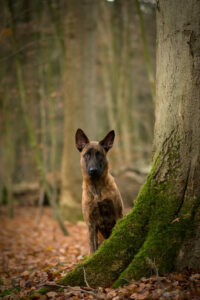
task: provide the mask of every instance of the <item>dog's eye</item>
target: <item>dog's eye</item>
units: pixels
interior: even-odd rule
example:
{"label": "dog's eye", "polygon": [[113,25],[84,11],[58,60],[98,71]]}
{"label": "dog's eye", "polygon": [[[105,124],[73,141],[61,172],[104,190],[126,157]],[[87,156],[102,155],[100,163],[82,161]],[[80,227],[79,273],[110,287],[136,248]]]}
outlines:
{"label": "dog's eye", "polygon": [[91,158],[90,157],[90,153],[89,152],[87,153],[83,156],[87,159]]}

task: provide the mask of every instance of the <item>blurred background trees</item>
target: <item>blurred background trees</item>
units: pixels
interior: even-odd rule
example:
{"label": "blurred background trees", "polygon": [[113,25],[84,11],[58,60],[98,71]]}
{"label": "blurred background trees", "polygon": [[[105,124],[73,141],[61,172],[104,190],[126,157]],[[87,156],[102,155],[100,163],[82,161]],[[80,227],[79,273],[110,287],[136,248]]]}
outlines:
{"label": "blurred background trees", "polygon": [[74,135],[77,128],[82,128],[92,140],[101,139],[107,131],[114,129],[116,133],[115,145],[110,154],[111,167],[126,204],[131,205],[144,178],[151,161],[151,149],[153,134],[154,111],[153,98],[153,78],[155,59],[155,14],[153,1],[117,0],[113,1],[99,0],[61,0],[29,1],[21,0],[11,1],[1,1],[0,21],[1,25],[0,40],[1,44],[0,57],[1,66],[0,111],[0,201],[9,203],[10,216],[13,216],[13,203],[28,204],[36,204],[39,200],[41,208],[48,198],[54,208],[59,203],[63,217],[80,218],[81,186],[81,173],[79,165],[79,154],[74,145]]}
{"label": "blurred background trees", "polygon": [[97,115],[96,110],[96,63],[97,55],[96,34],[97,12],[97,0],[84,0],[80,1],[68,0],[66,10],[66,17],[65,30],[66,34],[65,38],[66,42],[65,81],[64,89],[65,97],[64,120],[64,143],[62,161],[62,183],[60,204],[64,217],[72,219],[80,218],[81,214],[80,206],[81,196],[82,176],[80,172],[80,162],[79,153],[74,149],[75,141],[75,133],[78,127],[83,128],[91,137],[95,138],[96,132]]}

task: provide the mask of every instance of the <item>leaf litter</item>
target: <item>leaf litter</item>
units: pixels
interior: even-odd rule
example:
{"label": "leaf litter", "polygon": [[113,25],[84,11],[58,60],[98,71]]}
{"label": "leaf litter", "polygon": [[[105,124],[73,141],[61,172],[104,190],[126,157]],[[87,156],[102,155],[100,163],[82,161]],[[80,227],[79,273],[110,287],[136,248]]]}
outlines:
{"label": "leaf litter", "polygon": [[122,287],[116,289],[100,287],[94,290],[88,286],[84,287],[65,287],[59,286],[58,281],[67,273],[73,270],[76,265],[83,261],[87,257],[89,250],[88,244],[87,229],[85,223],[80,221],[76,223],[65,222],[71,236],[64,236],[60,230],[57,222],[53,219],[51,209],[45,208],[41,222],[37,227],[35,224],[35,218],[37,213],[37,209],[33,207],[18,207],[15,211],[15,219],[10,219],[5,212],[5,208],[1,208],[0,225],[0,299],[29,299],[31,294],[43,285],[53,285],[52,290],[43,295],[36,292],[31,299],[78,299],[111,299],[115,300],[128,299],[142,300],[145,299],[159,299],[163,300],[168,299],[200,299],[200,271],[195,273],[189,271],[185,271],[181,273],[171,273],[165,276],[158,276],[154,275],[149,278],[143,278],[139,281],[132,280]]}

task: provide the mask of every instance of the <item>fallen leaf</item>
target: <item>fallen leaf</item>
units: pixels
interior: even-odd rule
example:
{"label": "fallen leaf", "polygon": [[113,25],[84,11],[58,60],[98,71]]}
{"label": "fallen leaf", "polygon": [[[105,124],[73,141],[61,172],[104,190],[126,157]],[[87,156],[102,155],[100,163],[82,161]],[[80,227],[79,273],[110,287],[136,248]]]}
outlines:
{"label": "fallen leaf", "polygon": [[57,297],[57,292],[51,291],[52,292],[48,292],[46,295],[51,298],[55,297],[56,295]]}

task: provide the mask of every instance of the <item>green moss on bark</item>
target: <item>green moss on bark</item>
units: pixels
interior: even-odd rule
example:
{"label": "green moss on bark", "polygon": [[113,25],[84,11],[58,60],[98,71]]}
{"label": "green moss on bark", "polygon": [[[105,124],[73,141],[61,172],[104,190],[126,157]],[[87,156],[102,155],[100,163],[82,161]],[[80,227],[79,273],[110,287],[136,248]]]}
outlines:
{"label": "green moss on bark", "polygon": [[[156,273],[162,275],[167,272],[174,270],[177,255],[183,242],[187,239],[191,237],[194,232],[195,226],[195,220],[194,207],[198,206],[194,204],[193,208],[189,207],[187,202],[182,207],[177,218],[175,220],[175,212],[177,212],[178,204],[177,199],[169,198],[172,194],[172,190],[169,185],[168,190],[166,189],[163,198],[162,188],[159,193],[155,194],[156,200],[155,212],[152,213],[149,222],[149,231],[144,243],[129,265],[120,275],[113,285],[114,288],[124,284],[124,278],[128,280],[133,278],[137,280],[144,276],[149,276]],[[167,189],[166,182],[165,184]]]}
{"label": "green moss on bark", "polygon": [[158,230],[154,230],[150,231],[143,245],[139,251],[135,256],[132,261],[127,268],[123,272],[117,280],[113,285],[113,287],[117,287],[125,283],[123,278],[129,279],[128,280],[133,278],[137,280],[144,276],[149,276],[155,274],[163,275],[164,273],[172,271],[174,268],[174,263],[181,245],[185,237],[186,232],[192,234],[192,222],[189,220],[183,220],[176,223],[170,223],[166,227],[164,223]]}
{"label": "green moss on bark", "polygon": [[[60,282],[65,285],[86,285],[84,274],[84,268],[87,281],[91,287],[111,285],[114,281],[114,287],[124,284],[123,278],[130,279],[134,277],[135,279],[152,274],[156,269],[159,274],[172,270],[174,266],[174,262],[181,244],[185,238],[186,234],[191,235],[193,222],[191,212],[188,207],[182,206],[182,199],[177,198],[173,191],[174,187],[169,181],[159,182],[155,179],[157,173],[156,162],[153,168],[139,194],[134,207],[131,212],[122,219],[118,221],[109,239],[104,241],[100,248],[84,263],[76,267],[73,272],[66,275]],[[180,219],[178,222],[172,222],[178,215]],[[154,264],[154,269],[151,265]]]}

